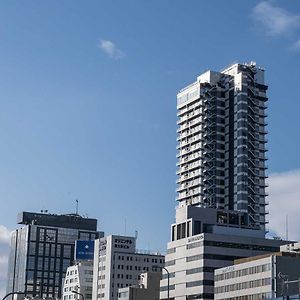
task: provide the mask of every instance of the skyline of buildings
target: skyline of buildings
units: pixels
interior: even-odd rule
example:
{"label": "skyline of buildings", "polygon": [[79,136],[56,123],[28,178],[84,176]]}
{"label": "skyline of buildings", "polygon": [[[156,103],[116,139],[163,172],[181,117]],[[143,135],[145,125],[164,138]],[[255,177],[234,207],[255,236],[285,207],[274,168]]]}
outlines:
{"label": "skyline of buildings", "polygon": [[[142,2],[137,5],[120,4],[119,10],[114,3],[94,1],[69,5],[50,1],[35,3],[29,0],[29,3],[3,3],[1,11],[2,44],[1,49],[2,64],[1,87],[2,100],[1,135],[3,140],[1,150],[2,163],[1,174],[2,219],[0,229],[0,295],[5,295],[6,271],[9,252],[9,233],[16,228],[15,215],[20,210],[37,211],[47,209],[52,213],[66,213],[75,211],[74,199],[80,199],[80,214],[96,218],[107,235],[139,232],[138,248],[163,250],[169,239],[170,224],[174,225],[175,173],[176,122],[175,101],[177,91],[192,82],[207,68],[218,71],[231,62],[255,60],[266,69],[267,95],[270,99],[268,113],[268,163],[269,185],[265,219],[269,237],[299,239],[297,216],[299,210],[297,198],[300,193],[300,157],[297,153],[300,103],[297,96],[300,25],[297,21],[300,13],[299,2],[290,0],[282,2],[265,0],[252,2],[238,1],[232,5],[221,1],[196,2],[191,6],[180,0],[170,6],[168,2]],[[111,205],[119,208],[111,214]]]}
{"label": "skyline of buildings", "polygon": [[11,244],[8,268],[7,285],[7,293],[23,291],[27,296],[53,297],[62,297],[62,285],[67,269],[74,262],[75,246],[75,240],[94,240],[99,237],[103,236],[103,232],[97,231],[97,219],[82,218],[79,214],[72,214],[60,215],[40,213],[23,212],[18,215],[18,223],[22,226],[13,232],[11,238]]}
{"label": "skyline of buildings", "polygon": [[[155,271],[159,272],[164,268],[160,285],[160,299],[182,300],[213,299],[215,294],[215,270],[232,265],[235,260],[279,251],[280,247],[290,241],[266,238],[266,195],[266,128],[267,88],[264,79],[264,70],[254,62],[244,64],[236,63],[219,72],[209,70],[198,76],[196,81],[179,91],[177,98],[178,121],[177,202],[175,221],[171,226],[171,235],[165,259],[160,253],[139,253],[136,248],[136,237],[117,235],[109,235],[104,237],[103,233],[97,232],[97,220],[82,218],[76,214],[59,216],[46,214],[23,213],[20,223],[26,225],[18,231],[27,229],[29,233],[15,233],[9,274],[14,274],[7,287],[13,291],[25,285],[25,293],[33,296],[38,294],[42,297],[61,297],[61,284],[68,267],[74,264],[74,244],[76,240],[95,240],[93,263],[93,277],[92,288],[88,286],[92,300],[117,300],[119,295],[125,296],[130,289],[123,290],[124,294],[119,294],[119,290],[138,284],[140,273]],[[80,286],[74,284],[78,277],[65,280],[67,294],[63,296],[64,300],[77,298],[72,291]],[[61,232],[65,241],[60,239],[57,251],[58,235],[53,228],[70,228],[72,222],[78,230],[77,238],[72,232]],[[78,274],[80,269],[71,267],[69,275]],[[68,245],[63,244],[70,239],[70,235],[72,240]],[[34,239],[30,236],[30,231],[34,232]],[[259,286],[270,284],[268,280]],[[267,291],[262,297],[271,295]]]}

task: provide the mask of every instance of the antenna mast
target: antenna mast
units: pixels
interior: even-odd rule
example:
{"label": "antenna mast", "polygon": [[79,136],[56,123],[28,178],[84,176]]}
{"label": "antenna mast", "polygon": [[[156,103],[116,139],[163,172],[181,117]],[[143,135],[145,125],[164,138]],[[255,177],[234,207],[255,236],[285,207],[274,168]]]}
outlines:
{"label": "antenna mast", "polygon": [[76,201],[76,215],[78,215],[78,199],[74,200]]}

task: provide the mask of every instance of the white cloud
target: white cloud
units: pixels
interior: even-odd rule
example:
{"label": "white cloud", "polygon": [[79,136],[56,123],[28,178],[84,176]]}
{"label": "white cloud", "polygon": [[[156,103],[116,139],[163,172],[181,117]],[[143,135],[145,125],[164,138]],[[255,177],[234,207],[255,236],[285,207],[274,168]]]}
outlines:
{"label": "white cloud", "polygon": [[5,226],[1,225],[0,226],[0,243],[9,243],[10,237],[10,232]]}
{"label": "white cloud", "polygon": [[294,43],[292,46],[292,50],[299,51],[300,51],[300,39],[299,39],[295,42]]}
{"label": "white cloud", "polygon": [[8,230],[5,226],[1,225],[0,226],[0,298],[1,298],[5,295],[6,283],[7,270],[8,262],[9,251],[10,235],[10,230]]}
{"label": "white cloud", "polygon": [[267,35],[274,36],[284,36],[290,33],[294,30],[300,26],[300,15],[293,14],[282,8],[274,6],[269,1],[263,1],[254,7],[253,12],[253,17],[257,25],[261,26]]}
{"label": "white cloud", "polygon": [[102,39],[100,41],[99,48],[106,54],[111,58],[116,59],[120,59],[124,57],[125,56],[124,52],[117,48],[115,44],[112,41],[108,40]]}
{"label": "white cloud", "polygon": [[286,238],[286,217],[288,214],[288,234],[289,239],[300,241],[300,229],[299,231],[300,223],[300,170],[295,170],[293,171],[271,174],[269,178],[269,195],[268,199],[269,203],[269,218],[270,222],[268,227],[282,238]]}

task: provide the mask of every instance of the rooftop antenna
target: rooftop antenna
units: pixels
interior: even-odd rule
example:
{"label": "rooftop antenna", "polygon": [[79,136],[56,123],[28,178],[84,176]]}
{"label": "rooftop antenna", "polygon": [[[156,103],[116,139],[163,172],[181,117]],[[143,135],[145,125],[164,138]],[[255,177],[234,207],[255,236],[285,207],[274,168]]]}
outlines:
{"label": "rooftop antenna", "polygon": [[76,201],[76,215],[78,215],[78,199],[74,200]]}

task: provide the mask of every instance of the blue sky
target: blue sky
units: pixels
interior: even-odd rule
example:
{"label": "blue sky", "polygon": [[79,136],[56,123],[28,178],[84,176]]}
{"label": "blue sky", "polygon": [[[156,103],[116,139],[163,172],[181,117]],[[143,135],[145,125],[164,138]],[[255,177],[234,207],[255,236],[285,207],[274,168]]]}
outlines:
{"label": "blue sky", "polygon": [[[291,187],[286,185],[270,197],[279,200],[292,190],[291,203],[300,195],[300,188],[295,189],[300,179],[299,126],[300,9],[299,1],[215,1],[183,0],[71,1],[10,1],[0,2],[0,126],[1,148],[0,188],[2,240],[8,240],[5,231],[15,229],[17,212],[24,210],[35,211],[46,209],[53,213],[75,212],[75,199],[79,199],[79,212],[99,219],[99,228],[109,233],[124,233],[131,234],[139,230],[138,247],[164,250],[169,236],[169,225],[174,220],[176,167],[176,94],[179,89],[192,82],[207,68],[218,70],[236,61],[244,62],[254,60],[266,69],[266,79],[269,86],[269,158],[270,188],[274,176],[282,183],[296,182]],[[275,224],[274,228],[278,230],[280,226]]]}

